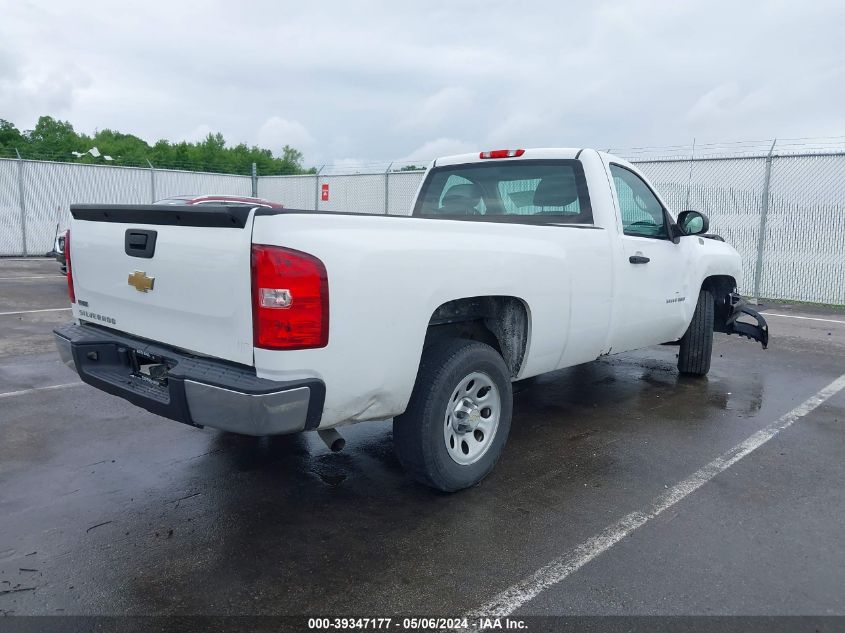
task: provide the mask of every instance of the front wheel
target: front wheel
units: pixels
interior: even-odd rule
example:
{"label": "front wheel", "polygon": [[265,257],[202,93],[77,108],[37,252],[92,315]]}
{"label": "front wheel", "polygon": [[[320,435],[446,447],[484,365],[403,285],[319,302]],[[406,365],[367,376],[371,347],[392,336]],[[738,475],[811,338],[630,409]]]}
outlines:
{"label": "front wheel", "polygon": [[440,490],[450,492],[468,487],[480,481],[492,470],[503,449],[509,432],[512,410],[512,391],[509,371],[500,354],[487,344],[461,339],[449,339],[424,350],[415,386],[406,412],[394,419],[394,444],[398,458],[407,471],[417,480]]}
{"label": "front wheel", "polygon": [[705,376],[710,368],[713,344],[714,322],[714,302],[712,292],[701,289],[692,320],[687,330],[680,341],[678,360],[678,369],[683,374],[695,376]]}

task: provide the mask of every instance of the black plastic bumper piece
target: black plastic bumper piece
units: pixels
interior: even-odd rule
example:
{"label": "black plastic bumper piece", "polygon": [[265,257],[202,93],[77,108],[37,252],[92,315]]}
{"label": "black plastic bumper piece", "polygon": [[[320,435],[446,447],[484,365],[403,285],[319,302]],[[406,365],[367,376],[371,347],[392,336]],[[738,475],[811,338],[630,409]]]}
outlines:
{"label": "black plastic bumper piece", "polygon": [[[723,323],[717,325],[716,330],[729,334],[736,334],[760,342],[764,350],[768,347],[769,337],[769,331],[767,322],[761,314],[749,306],[746,300],[737,293],[731,293],[727,298],[727,304],[728,312]],[[754,318],[756,323],[745,322],[737,320],[744,315]]]}

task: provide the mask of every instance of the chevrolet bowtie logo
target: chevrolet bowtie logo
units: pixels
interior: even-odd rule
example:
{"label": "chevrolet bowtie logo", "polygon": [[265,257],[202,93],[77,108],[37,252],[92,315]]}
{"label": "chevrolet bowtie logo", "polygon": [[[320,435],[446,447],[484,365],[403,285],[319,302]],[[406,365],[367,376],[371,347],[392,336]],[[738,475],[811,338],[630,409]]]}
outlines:
{"label": "chevrolet bowtie logo", "polygon": [[132,286],[140,292],[148,292],[153,290],[155,279],[154,277],[148,277],[144,271],[134,271],[128,278],[128,284]]}

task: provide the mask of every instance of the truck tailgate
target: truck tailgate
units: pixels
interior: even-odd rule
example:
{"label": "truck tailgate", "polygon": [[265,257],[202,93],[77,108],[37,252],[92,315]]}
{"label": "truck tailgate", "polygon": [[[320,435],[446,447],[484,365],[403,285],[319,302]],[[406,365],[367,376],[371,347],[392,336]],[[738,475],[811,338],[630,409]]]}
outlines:
{"label": "truck tailgate", "polygon": [[251,238],[253,215],[247,207],[181,207],[118,205],[74,205],[71,209],[71,259],[75,293],[74,315],[82,322],[89,322],[195,353],[249,365],[253,364],[251,292]]}

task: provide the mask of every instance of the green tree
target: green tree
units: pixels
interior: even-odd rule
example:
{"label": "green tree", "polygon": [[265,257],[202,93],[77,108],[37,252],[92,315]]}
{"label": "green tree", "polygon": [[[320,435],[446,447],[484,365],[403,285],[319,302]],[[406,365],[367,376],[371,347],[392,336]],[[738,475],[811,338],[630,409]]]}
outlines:
{"label": "green tree", "polygon": [[[0,148],[12,150],[24,144],[24,139],[22,135],[15,125],[8,121],[0,119]],[[3,155],[7,152],[4,152],[0,155]]]}
{"label": "green tree", "polygon": [[[139,137],[107,128],[95,132],[93,136],[77,133],[69,122],[55,119],[49,116],[41,116],[33,129],[21,133],[11,122],[0,119],[0,157],[13,156],[16,147],[25,158],[60,161],[147,167],[147,160],[156,167],[225,173],[250,174],[254,162],[260,175],[313,173],[313,169],[304,169],[302,152],[286,144],[278,157],[269,149],[244,144],[228,147],[222,133],[210,133],[200,142],[172,142],[162,139],[151,145]],[[99,156],[90,155],[90,150],[96,146]]]}
{"label": "green tree", "polygon": [[53,160],[68,160],[72,158],[71,151],[86,151],[79,149],[79,141],[83,138],[75,132],[72,125],[68,122],[54,119],[49,116],[40,116],[34,129],[23,133],[27,140],[26,145],[30,148],[37,148],[38,152]]}

